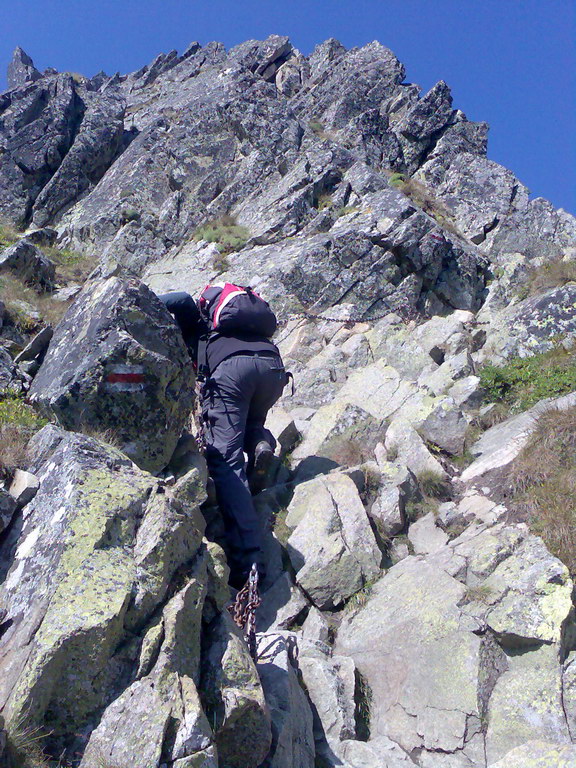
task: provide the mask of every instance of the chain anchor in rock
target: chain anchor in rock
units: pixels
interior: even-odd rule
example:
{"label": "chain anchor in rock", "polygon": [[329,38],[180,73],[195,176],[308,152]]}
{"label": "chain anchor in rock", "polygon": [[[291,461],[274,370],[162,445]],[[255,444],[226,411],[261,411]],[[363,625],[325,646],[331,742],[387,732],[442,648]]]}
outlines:
{"label": "chain anchor in rock", "polygon": [[256,663],[257,657],[256,628],[255,612],[261,603],[261,599],[258,588],[259,576],[257,566],[254,562],[250,571],[249,577],[246,583],[238,593],[235,602],[229,609],[233,619],[237,626],[243,631],[252,658]]}

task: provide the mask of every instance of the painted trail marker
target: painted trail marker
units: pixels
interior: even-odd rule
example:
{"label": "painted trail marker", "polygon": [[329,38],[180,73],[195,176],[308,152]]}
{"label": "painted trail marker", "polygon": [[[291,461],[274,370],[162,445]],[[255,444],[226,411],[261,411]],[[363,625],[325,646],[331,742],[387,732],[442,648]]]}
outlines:
{"label": "painted trail marker", "polygon": [[108,391],[136,392],[144,389],[145,383],[144,367],[140,365],[122,364],[117,364],[110,367],[105,375],[105,389]]}

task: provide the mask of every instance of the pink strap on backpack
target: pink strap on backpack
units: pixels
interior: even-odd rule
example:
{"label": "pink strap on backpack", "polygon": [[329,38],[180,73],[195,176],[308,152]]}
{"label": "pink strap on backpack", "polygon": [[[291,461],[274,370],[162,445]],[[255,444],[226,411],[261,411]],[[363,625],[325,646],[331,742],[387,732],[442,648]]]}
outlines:
{"label": "pink strap on backpack", "polygon": [[228,303],[236,296],[247,293],[247,291],[243,288],[234,284],[229,283],[225,283],[214,309],[213,324],[213,329],[217,329],[221,312]]}

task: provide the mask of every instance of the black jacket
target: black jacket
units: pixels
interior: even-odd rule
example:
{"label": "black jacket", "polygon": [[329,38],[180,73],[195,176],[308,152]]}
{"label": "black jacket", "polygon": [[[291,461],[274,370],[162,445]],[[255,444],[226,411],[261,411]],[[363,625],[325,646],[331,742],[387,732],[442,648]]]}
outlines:
{"label": "black jacket", "polygon": [[207,325],[202,318],[195,302],[191,295],[185,292],[172,292],[158,296],[174,317],[180,329],[193,361],[199,372],[208,375],[212,374],[218,365],[226,358],[236,354],[262,352],[280,355],[276,346],[269,338],[247,334],[237,332],[233,335],[226,335],[216,332],[211,332]]}

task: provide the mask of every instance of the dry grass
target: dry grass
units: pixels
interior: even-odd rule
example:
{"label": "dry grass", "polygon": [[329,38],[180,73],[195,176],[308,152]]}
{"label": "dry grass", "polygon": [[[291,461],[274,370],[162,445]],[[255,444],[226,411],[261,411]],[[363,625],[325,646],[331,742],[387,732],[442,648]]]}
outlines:
{"label": "dry grass", "polygon": [[418,484],[424,496],[434,499],[446,499],[450,497],[452,491],[449,479],[439,473],[432,470],[423,470],[417,477]]}
{"label": "dry grass", "polygon": [[327,193],[322,193],[318,195],[316,203],[316,207],[318,211],[322,211],[326,209],[330,209],[333,205],[333,199],[331,194]]}
{"label": "dry grass", "polygon": [[407,503],[405,507],[405,513],[407,518],[410,523],[413,523],[430,513],[436,515],[438,514],[439,502],[437,499],[426,496],[422,500],[416,501],[412,500]]}
{"label": "dry grass", "polygon": [[73,282],[82,284],[88,277],[97,265],[97,261],[94,256],[84,254],[68,249],[61,249],[54,247],[43,247],[41,250],[56,264],[56,281],[58,284]]}
{"label": "dry grass", "polygon": [[482,414],[479,413],[474,419],[473,423],[480,431],[484,431],[503,422],[511,416],[510,407],[503,403],[499,402],[494,404],[489,410]]}
{"label": "dry grass", "polygon": [[9,727],[6,747],[2,765],[6,768],[50,768],[51,764],[42,747],[42,743],[46,737],[44,730],[38,727],[27,726],[23,718]]}
{"label": "dry grass", "polygon": [[437,221],[440,227],[447,231],[460,237],[464,237],[453,221],[453,215],[449,208],[434,195],[430,189],[415,179],[405,177],[404,174],[395,172],[389,176],[389,184],[396,188],[412,200],[412,202]]}
{"label": "dry grass", "polygon": [[346,467],[351,467],[363,464],[373,458],[373,451],[370,445],[360,438],[348,437],[345,434],[334,437],[324,448],[324,454],[341,466]]}
{"label": "dry grass", "polygon": [[[12,275],[4,274],[0,278],[0,298],[6,306],[8,316],[12,323],[24,333],[32,333],[39,329],[41,325],[49,324],[53,326],[57,325],[71,302],[63,302],[54,300],[49,292],[43,292],[39,293]],[[31,305],[41,316],[41,322],[35,321],[19,308],[17,301],[23,301]]]}
{"label": "dry grass", "polygon": [[527,296],[533,296],[552,288],[563,286],[569,283],[576,283],[576,262],[568,262],[556,260],[535,268],[528,273],[528,282],[525,291]]}
{"label": "dry grass", "polygon": [[488,604],[493,596],[493,589],[489,585],[482,584],[475,586],[468,586],[465,593],[463,603],[470,603],[474,602]]}
{"label": "dry grass", "polygon": [[23,236],[14,225],[6,220],[0,219],[0,249],[7,248]]}
{"label": "dry grass", "polygon": [[572,575],[576,575],[576,407],[565,411],[553,410],[540,416],[537,427],[529,442],[514,462],[509,476],[514,496],[512,506],[526,517],[533,532],[541,536],[549,549],[566,564]]}
{"label": "dry grass", "polygon": [[81,425],[78,430],[86,436],[121,450],[123,448],[124,444],[117,430],[110,428],[101,428],[90,425]]}

